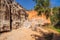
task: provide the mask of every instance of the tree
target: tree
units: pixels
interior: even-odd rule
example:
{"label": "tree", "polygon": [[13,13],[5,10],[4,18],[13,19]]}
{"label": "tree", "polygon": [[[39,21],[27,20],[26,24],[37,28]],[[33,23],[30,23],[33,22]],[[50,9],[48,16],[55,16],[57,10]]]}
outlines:
{"label": "tree", "polygon": [[44,12],[47,18],[47,14],[48,16],[50,11],[49,7],[50,3],[49,0],[32,0],[36,2],[36,4],[34,8],[35,8],[35,9],[38,13],[38,15],[41,15],[42,12]]}
{"label": "tree", "polygon": [[54,7],[53,10],[53,15],[51,15],[51,16],[50,19],[51,17],[51,22],[53,25],[57,24],[60,20],[60,7]]}

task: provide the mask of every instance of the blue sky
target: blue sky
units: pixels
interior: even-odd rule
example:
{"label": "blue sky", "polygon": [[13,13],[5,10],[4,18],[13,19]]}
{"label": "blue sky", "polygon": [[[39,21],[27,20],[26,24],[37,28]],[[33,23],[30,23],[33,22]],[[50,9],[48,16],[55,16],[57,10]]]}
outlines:
{"label": "blue sky", "polygon": [[[33,9],[34,9],[35,4],[36,3],[31,0],[16,0],[16,2],[17,2],[21,5],[26,9],[28,10]],[[51,6],[52,7],[58,6],[56,7],[60,6],[60,0],[50,0]]]}
{"label": "blue sky", "polygon": [[59,7],[60,5],[60,0],[51,0],[50,3],[51,3],[51,7],[56,7],[54,6]]}

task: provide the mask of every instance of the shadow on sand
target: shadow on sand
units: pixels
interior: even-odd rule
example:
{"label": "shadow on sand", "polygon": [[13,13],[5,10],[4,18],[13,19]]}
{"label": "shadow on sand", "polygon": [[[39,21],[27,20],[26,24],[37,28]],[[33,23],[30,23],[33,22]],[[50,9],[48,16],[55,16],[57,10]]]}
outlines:
{"label": "shadow on sand", "polygon": [[57,34],[51,33],[49,34],[44,34],[42,37],[38,35],[37,35],[32,34],[34,35],[30,35],[36,39],[34,40],[60,40],[60,34]]}

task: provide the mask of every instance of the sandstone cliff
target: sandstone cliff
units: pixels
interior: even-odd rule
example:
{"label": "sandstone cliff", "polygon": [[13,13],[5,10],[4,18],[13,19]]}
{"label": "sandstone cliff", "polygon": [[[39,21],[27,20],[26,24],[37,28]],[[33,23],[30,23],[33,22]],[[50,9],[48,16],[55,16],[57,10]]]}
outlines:
{"label": "sandstone cliff", "polygon": [[0,5],[1,3],[0,8],[0,31],[6,31],[11,29],[20,27],[24,21],[25,19],[26,21],[27,13],[26,15],[26,10],[20,5],[16,2],[14,1],[16,0],[1,0]]}

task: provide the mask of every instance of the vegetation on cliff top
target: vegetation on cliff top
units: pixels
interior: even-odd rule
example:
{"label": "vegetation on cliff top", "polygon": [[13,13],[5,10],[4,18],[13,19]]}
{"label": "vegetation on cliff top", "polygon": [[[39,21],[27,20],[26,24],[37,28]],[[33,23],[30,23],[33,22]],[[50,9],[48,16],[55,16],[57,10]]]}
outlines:
{"label": "vegetation on cliff top", "polygon": [[50,0],[33,0],[35,3],[36,1],[36,3],[35,7],[34,7],[37,12],[38,12],[38,15],[41,15],[43,11],[43,13],[47,16],[46,17],[48,20],[48,16],[51,20],[51,25],[55,26],[53,28],[60,32],[60,7],[56,7],[50,8],[51,4],[50,6]]}

